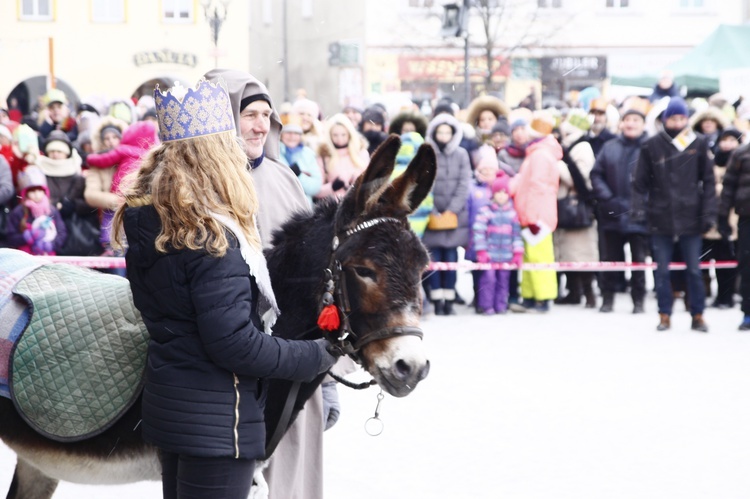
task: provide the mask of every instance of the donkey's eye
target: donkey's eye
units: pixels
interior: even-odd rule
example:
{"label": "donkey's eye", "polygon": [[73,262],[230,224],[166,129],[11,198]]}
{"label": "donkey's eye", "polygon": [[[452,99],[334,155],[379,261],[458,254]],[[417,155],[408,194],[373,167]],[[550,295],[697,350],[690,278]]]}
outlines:
{"label": "donkey's eye", "polygon": [[377,275],[373,270],[367,267],[361,266],[355,266],[354,269],[358,276],[364,278],[370,279],[374,281]]}

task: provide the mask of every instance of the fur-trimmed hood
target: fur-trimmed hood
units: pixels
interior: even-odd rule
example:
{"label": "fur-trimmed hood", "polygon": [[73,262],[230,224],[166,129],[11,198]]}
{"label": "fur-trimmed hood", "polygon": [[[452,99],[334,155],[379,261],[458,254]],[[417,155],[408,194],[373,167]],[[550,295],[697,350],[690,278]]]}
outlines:
{"label": "fur-trimmed hood", "polygon": [[391,121],[389,127],[389,132],[394,133],[398,135],[402,135],[402,128],[405,122],[411,122],[415,124],[416,132],[424,138],[428,127],[428,120],[420,113],[412,111],[404,111],[395,116]]}
{"label": "fur-trimmed hood", "polygon": [[91,131],[91,143],[93,152],[100,153],[105,151],[101,136],[101,132],[105,127],[114,126],[120,130],[121,135],[123,135],[128,126],[124,121],[114,117],[108,116],[104,116],[99,122],[97,126]]}
{"label": "fur-trimmed hood", "polygon": [[726,128],[730,125],[729,121],[720,109],[710,106],[703,110],[704,111],[696,112],[690,119],[690,127],[696,132],[700,132],[700,125],[704,120],[711,119],[718,123],[718,128],[719,132]]}
{"label": "fur-trimmed hood", "polygon": [[498,98],[490,95],[485,95],[476,98],[471,102],[467,110],[466,122],[475,127],[477,126],[477,122],[482,111],[489,110],[497,117],[504,116],[507,118],[510,112],[508,105]]}
{"label": "fur-trimmed hood", "polygon": [[458,148],[463,136],[463,132],[461,124],[456,118],[446,113],[442,113],[433,118],[430,122],[426,133],[425,141],[438,150],[437,142],[434,139],[434,135],[437,127],[442,124],[448,124],[453,128],[454,132],[453,136],[446,146],[444,151],[446,154],[450,154]]}

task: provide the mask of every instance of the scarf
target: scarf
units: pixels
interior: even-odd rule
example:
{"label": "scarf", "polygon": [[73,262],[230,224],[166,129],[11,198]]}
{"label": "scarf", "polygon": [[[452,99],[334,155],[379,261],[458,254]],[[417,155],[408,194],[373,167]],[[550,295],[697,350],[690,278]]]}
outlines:
{"label": "scarf", "polygon": [[227,216],[212,212],[211,216],[223,225],[233,233],[239,242],[241,254],[249,268],[249,273],[255,280],[260,292],[260,296],[258,300],[258,310],[264,326],[264,332],[270,336],[272,327],[275,323],[280,312],[273,291],[265,258],[261,251],[252,247],[249,243],[238,223]]}
{"label": "scarf", "polygon": [[39,156],[37,160],[36,164],[47,177],[67,177],[81,174],[82,170],[81,168],[82,160],[75,149],[73,147],[71,157],[66,159],[60,159],[56,160],[45,156]]}
{"label": "scarf", "polygon": [[249,169],[254,169],[258,167],[263,161],[265,156],[265,152],[263,151],[262,151],[260,156],[259,157],[254,159],[249,159],[248,157],[248,163]]}
{"label": "scarf", "polygon": [[288,165],[292,165],[294,163],[293,158],[295,153],[302,150],[304,146],[304,144],[300,143],[300,144],[292,148],[286,146],[284,155]]}
{"label": "scarf", "polygon": [[525,153],[526,145],[516,145],[512,143],[505,148],[508,153],[511,157],[518,158],[525,158]]}

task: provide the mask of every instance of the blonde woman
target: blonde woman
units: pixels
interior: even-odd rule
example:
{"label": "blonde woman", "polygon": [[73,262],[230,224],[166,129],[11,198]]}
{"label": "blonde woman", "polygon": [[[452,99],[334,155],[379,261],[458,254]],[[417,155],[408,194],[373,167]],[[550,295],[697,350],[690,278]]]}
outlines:
{"label": "blonde woman", "polygon": [[316,198],[323,199],[333,195],[343,196],[348,188],[367,167],[369,163],[369,156],[366,143],[359,133],[355,130],[350,120],[345,114],[339,113],[326,120],[326,132],[318,151],[318,159],[323,175],[323,184]]}
{"label": "blonde woman", "polygon": [[[278,313],[254,219],[259,208],[252,180],[246,169],[247,157],[237,139],[231,106],[225,87],[201,80],[196,89],[154,92],[162,144],[151,150],[123,194],[125,203],[116,212],[113,224],[113,243],[123,245],[123,230],[128,246],[126,261],[134,302],[141,313],[150,335],[142,413],[142,437],[160,449],[164,498],[205,497],[208,489],[212,498],[248,498],[256,459],[264,457],[265,433],[263,413],[265,401],[265,377],[307,381],[331,367],[336,359],[326,352],[325,341],[288,341],[268,335]],[[224,107],[219,116],[215,109]]]}

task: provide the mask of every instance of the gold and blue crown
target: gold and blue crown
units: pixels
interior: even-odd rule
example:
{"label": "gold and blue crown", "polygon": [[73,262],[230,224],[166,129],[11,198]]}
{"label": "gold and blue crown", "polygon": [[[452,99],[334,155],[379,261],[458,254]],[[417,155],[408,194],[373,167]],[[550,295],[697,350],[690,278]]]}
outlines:
{"label": "gold and blue crown", "polygon": [[155,108],[159,124],[159,134],[162,142],[181,140],[214,134],[229,131],[235,131],[235,122],[228,93],[222,80],[216,84],[201,78],[195,87],[186,89],[178,82],[164,94],[157,85],[154,91]]}

